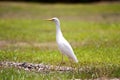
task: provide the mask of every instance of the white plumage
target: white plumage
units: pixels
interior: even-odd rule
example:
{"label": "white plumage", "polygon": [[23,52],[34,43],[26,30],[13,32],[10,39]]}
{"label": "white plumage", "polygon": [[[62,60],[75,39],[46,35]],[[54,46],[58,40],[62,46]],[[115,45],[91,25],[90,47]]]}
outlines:
{"label": "white plumage", "polygon": [[58,45],[58,47],[61,53],[65,55],[69,58],[73,60],[75,60],[73,61],[77,63],[78,61],[71,46],[63,36],[63,35],[60,28],[60,22],[58,18],[54,17],[55,18],[48,19],[46,20],[54,21],[56,25],[56,41]]}

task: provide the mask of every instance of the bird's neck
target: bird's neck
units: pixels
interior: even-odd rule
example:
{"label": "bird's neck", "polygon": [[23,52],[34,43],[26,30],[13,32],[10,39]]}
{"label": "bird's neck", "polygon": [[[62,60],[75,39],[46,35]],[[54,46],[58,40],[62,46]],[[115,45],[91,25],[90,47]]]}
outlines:
{"label": "bird's neck", "polygon": [[58,22],[56,22],[56,36],[62,36],[61,28],[60,27],[60,23]]}

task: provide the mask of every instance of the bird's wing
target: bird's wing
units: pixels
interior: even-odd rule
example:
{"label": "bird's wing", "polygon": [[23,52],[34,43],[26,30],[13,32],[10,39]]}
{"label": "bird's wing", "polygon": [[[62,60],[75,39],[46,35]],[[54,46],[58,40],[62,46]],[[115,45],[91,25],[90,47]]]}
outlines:
{"label": "bird's wing", "polygon": [[67,41],[67,40],[62,37],[62,38],[57,40],[59,50],[60,50],[62,54],[64,54],[68,57],[72,59],[76,62],[78,62],[78,61],[71,46]]}
{"label": "bird's wing", "polygon": [[74,52],[70,44],[65,40],[61,45],[62,45],[63,51],[62,49],[63,53],[65,53],[68,57],[72,58],[76,57],[75,56]]}

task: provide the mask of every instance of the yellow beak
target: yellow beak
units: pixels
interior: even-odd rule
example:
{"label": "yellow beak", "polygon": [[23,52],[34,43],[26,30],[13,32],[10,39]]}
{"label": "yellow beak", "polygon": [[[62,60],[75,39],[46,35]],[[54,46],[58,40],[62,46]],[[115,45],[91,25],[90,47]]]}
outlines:
{"label": "yellow beak", "polygon": [[52,19],[46,19],[44,20],[50,21],[54,20]]}

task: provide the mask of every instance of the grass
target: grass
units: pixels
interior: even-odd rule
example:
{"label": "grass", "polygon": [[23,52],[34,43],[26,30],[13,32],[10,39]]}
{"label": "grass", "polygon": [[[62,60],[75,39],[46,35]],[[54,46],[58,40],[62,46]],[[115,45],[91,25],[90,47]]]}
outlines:
{"label": "grass", "polygon": [[[49,18],[55,16],[59,17],[61,21],[61,25],[62,31],[65,37],[72,45],[74,49],[76,55],[79,61],[78,65],[74,64],[73,65],[77,68],[81,67],[85,69],[85,71],[81,72],[77,71],[73,72],[65,72],[61,73],[57,72],[41,73],[31,72],[31,73],[26,71],[20,70],[13,68],[1,68],[0,71],[0,78],[3,80],[15,80],[13,79],[20,80],[33,80],[33,79],[37,80],[40,78],[52,80],[50,79],[70,79],[79,78],[86,79],[84,78],[108,77],[120,77],[120,55],[120,36],[119,38],[120,32],[120,13],[119,9],[120,7],[119,3],[110,3],[88,4],[53,4],[47,4],[29,3],[25,3],[5,2],[1,2],[0,5],[0,57],[0,61],[7,61],[22,62],[41,63],[57,65],[59,64],[61,60],[61,56],[59,50],[58,52],[57,46],[55,40],[55,24],[51,22],[47,22],[42,19]],[[65,56],[65,64],[63,65],[70,66],[69,60]],[[7,75],[10,75],[6,77],[3,77]]]}
{"label": "grass", "polygon": [[[29,72],[17,69],[12,68],[6,69],[4,69],[4,68],[0,70],[2,72],[0,74],[3,74],[1,75],[0,76],[2,80],[9,80],[7,79],[12,80],[17,79],[22,80],[26,80],[26,78],[29,80],[33,80],[33,79],[37,80],[41,79],[45,80],[43,79],[47,80],[45,79],[49,80],[56,79],[54,80],[64,79],[62,80],[67,79],[75,79],[73,78],[77,76],[78,77],[82,76],[81,75],[77,73],[77,75],[73,74],[75,73],[69,72],[70,73],[66,72],[59,73],[59,72],[54,73],[52,72],[48,73],[50,72],[44,73],[39,73],[33,72],[29,73]],[[10,76],[7,76],[8,75]]]}

